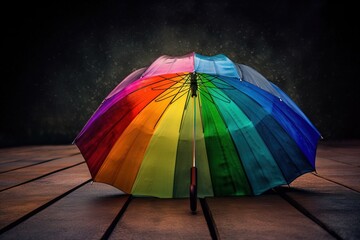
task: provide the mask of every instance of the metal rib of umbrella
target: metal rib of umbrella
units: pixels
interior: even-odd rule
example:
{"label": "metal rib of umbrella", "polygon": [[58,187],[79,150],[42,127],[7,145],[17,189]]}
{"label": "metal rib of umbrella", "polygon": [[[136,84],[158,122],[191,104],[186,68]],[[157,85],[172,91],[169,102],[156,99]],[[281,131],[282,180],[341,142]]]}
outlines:
{"label": "metal rib of umbrella", "polygon": [[198,173],[198,184],[197,189],[199,197],[212,196],[258,195],[276,186],[288,184],[301,175],[315,170],[315,155],[320,134],[310,121],[291,99],[280,89],[249,66],[234,63],[224,55],[208,56],[192,53],[181,57],[162,56],[147,68],[137,70],[124,79],[107,97],[92,116],[74,141],[84,157],[94,181],[110,184],[127,193],[143,196],[152,196],[165,198],[189,196],[189,170],[193,165],[193,153]]}

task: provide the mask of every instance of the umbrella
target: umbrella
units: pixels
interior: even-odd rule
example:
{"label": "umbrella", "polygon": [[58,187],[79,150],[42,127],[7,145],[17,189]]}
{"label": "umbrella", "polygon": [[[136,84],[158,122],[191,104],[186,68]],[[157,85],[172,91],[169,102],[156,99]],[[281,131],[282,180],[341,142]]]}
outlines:
{"label": "umbrella", "polygon": [[248,65],[234,63],[226,55],[206,56],[195,53],[191,53],[183,56],[161,56],[148,67],[134,71],[122,81],[104,100],[85,125],[74,141],[84,158],[94,181],[110,184],[126,193],[138,196],[150,196],[162,198],[179,198],[190,197],[190,206],[192,211],[196,211],[196,197],[258,195],[279,185],[287,185],[304,173],[315,171],[315,156],[320,133],[296,104],[278,87]]}

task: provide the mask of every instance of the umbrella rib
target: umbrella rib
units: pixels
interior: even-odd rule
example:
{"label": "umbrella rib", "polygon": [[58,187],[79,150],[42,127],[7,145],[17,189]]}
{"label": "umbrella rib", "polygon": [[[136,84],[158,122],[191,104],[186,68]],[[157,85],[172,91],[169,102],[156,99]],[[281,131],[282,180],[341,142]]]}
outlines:
{"label": "umbrella rib", "polygon": [[[78,135],[74,140],[73,143],[74,143],[82,136],[84,132],[83,132],[84,130],[87,126],[90,120],[93,116],[95,116],[98,111],[102,110],[102,106],[103,107],[105,102],[109,100],[110,99],[104,99],[104,100],[100,105],[94,112],[92,116],[85,125],[83,129],[82,129]],[[160,80],[155,82],[154,82],[147,85],[142,86],[127,94],[128,95],[129,95],[136,92],[155,84],[165,81],[166,80]],[[102,112],[104,113],[98,116],[99,117],[105,113],[107,112],[108,109],[106,109],[106,111]],[[107,134],[103,135],[106,136]],[[114,94],[113,98],[115,96]],[[112,128],[111,129],[112,131]]]}
{"label": "umbrella rib", "polygon": [[[279,169],[283,177],[286,181],[288,183],[289,183],[282,170],[279,166],[278,162],[273,158],[275,163],[276,163],[277,168]],[[279,142],[277,138],[275,138],[270,128],[269,130],[268,127],[266,125],[262,125],[269,131],[268,132],[274,137],[272,138]],[[269,152],[271,152],[270,148],[269,148],[267,143],[264,140],[264,143],[267,148]],[[249,120],[250,118],[245,110],[243,112]],[[259,135],[260,137],[260,134],[255,127],[254,128]],[[234,103],[240,108],[241,108],[235,101]],[[258,161],[257,160],[256,162],[259,167],[260,165]],[[253,152],[252,148],[250,148],[252,153],[254,153]],[[282,128],[282,127],[280,124],[279,126]],[[285,153],[289,156],[287,152]],[[267,180],[268,180],[266,177],[264,178]],[[240,130],[241,134],[243,133]],[[249,147],[251,146],[248,143]],[[275,122],[278,122],[275,120],[274,118]],[[263,172],[262,169],[261,172]],[[263,176],[265,175],[263,174],[262,174]],[[258,104],[260,105],[259,102]],[[269,115],[271,116],[270,113]],[[298,169],[297,166],[296,168]],[[270,181],[266,181],[268,182]],[[292,163],[293,165],[293,162]]]}
{"label": "umbrella rib", "polygon": [[[113,130],[118,123],[122,121],[123,117],[114,122],[114,123],[105,133],[104,131],[103,137],[98,140],[97,144],[100,145],[104,140]],[[161,80],[150,84],[143,86],[142,87],[137,89],[133,91],[128,94],[129,95],[135,92],[140,91],[140,90],[155,84],[160,83],[167,80]],[[148,105],[157,98],[155,96],[154,99],[150,100],[140,111],[140,112],[148,106]],[[96,148],[94,148],[93,147],[91,155],[95,150],[96,152]],[[100,106],[98,110],[95,110],[97,111],[102,107]],[[124,114],[124,118],[126,115],[127,114]],[[97,113],[95,111],[94,115]],[[157,123],[156,123],[154,127],[155,127]],[[128,111],[131,112],[131,110]],[[76,141],[76,140],[77,139],[73,140]],[[159,121],[158,119],[157,122]]]}
{"label": "umbrella rib", "polygon": [[174,96],[175,98],[178,94],[179,95],[179,93],[184,93],[180,95],[180,97],[176,98],[176,100],[182,96],[187,93],[185,92],[188,90],[181,90],[179,91],[175,92],[177,93],[171,94],[172,93],[175,91],[172,91],[166,94],[163,95],[165,96],[161,96],[155,99],[156,102],[158,102],[171,98],[173,98],[171,101],[171,103],[175,102],[174,99]]}
{"label": "umbrella rib", "polygon": [[[296,123],[285,113],[281,107],[275,104],[273,107],[279,110],[282,114],[291,124],[293,128],[297,132],[299,137],[305,142],[306,142],[311,145],[312,145],[312,141],[304,134],[303,133]],[[289,107],[286,105],[285,107],[287,108],[297,116],[298,116],[302,119],[303,119],[299,114],[294,111]],[[268,100],[271,101],[272,99],[267,96],[269,95],[263,95],[261,91],[257,91],[258,93]],[[246,92],[242,92],[245,94],[249,97],[252,98]],[[282,128],[287,132],[288,132],[283,126]],[[259,102],[258,104],[260,104]],[[305,135],[305,139],[304,137]]]}
{"label": "umbrella rib", "polygon": [[[167,80],[175,82],[180,82],[172,79],[176,78],[180,77],[181,78],[180,81],[184,79],[185,79],[188,74],[184,73],[185,74],[180,74],[176,73],[176,76],[170,77],[166,77],[162,75],[158,75],[158,77],[163,78],[165,80]],[[154,77],[156,77],[155,75]]]}
{"label": "umbrella rib", "polygon": [[[138,88],[132,92],[134,92],[137,91],[155,84],[167,81],[177,83],[181,81],[182,79],[178,81],[174,80],[173,79],[178,77],[182,75],[178,75],[173,77],[166,77],[159,75],[161,76],[154,76],[154,78],[158,77],[163,79],[153,82],[147,85],[141,86],[143,87]],[[161,86],[165,86],[166,84],[165,82],[164,84],[157,87],[151,88],[154,90],[160,90],[169,89],[167,88],[158,88]],[[143,79],[144,82],[152,78],[146,78],[148,79]]]}
{"label": "umbrella rib", "polygon": [[[279,166],[275,159],[275,162],[280,170],[283,176],[287,183],[291,182],[292,181],[288,181],[284,174],[284,173]],[[285,114],[283,115],[294,125],[295,125],[295,130],[296,128],[299,132],[298,128],[291,119]],[[298,173],[301,173],[299,168],[292,162],[291,162],[295,167],[296,168]],[[280,111],[284,113],[282,110],[282,109],[275,105],[276,108],[280,110]],[[243,92],[244,94],[250,98],[252,97],[247,94],[248,93]],[[283,126],[279,124],[280,127],[286,132],[287,132],[283,127]],[[274,120],[274,121],[278,123],[278,121],[275,121],[277,120],[273,118],[271,114],[269,114]],[[287,152],[286,153],[290,160],[291,158]],[[243,113],[249,118],[248,114],[246,114],[246,112]],[[268,146],[269,145],[265,143],[268,149],[270,150]],[[257,103],[257,104],[261,105],[261,104],[256,101]],[[266,125],[264,126],[267,128],[269,128]],[[304,154],[301,150],[300,148],[301,153]],[[273,135],[270,130],[269,132]],[[263,94],[263,96],[267,98],[267,96],[264,96]],[[236,102],[235,103],[237,106]],[[301,136],[303,135],[302,133]],[[279,142],[277,139],[276,140]],[[261,95],[261,92],[260,93]]]}
{"label": "umbrella rib", "polygon": [[[264,169],[262,169],[260,164],[258,160],[254,157],[254,159],[257,165],[258,165],[258,170],[259,168],[262,173],[262,175],[267,182],[270,183],[267,177],[266,178],[263,170]],[[256,156],[255,155],[253,150],[247,141],[245,141],[248,146],[248,147],[252,153],[252,156]],[[246,138],[243,133],[242,131],[239,131],[243,138],[246,139]],[[249,120],[250,119],[248,115],[247,115],[245,111],[243,111],[243,112],[246,116]],[[254,126],[254,130],[259,134],[260,137],[260,135],[256,128]],[[235,106],[236,104],[240,109],[240,106],[234,102]],[[276,161],[275,158],[274,160],[276,163],[276,165],[278,165]],[[270,151],[268,147],[266,148]],[[231,117],[233,116],[231,115],[230,115]],[[236,123],[235,119],[234,120]],[[267,146],[266,143],[265,145]]]}
{"label": "umbrella rib", "polygon": [[[212,95],[209,93],[209,99],[208,97],[204,97],[206,98],[211,102],[213,103],[217,110],[219,112],[223,122],[224,122],[225,125],[228,130],[228,125],[218,106],[215,102]],[[203,96],[205,96],[204,94]]]}
{"label": "umbrella rib", "polygon": [[[211,95],[212,97],[217,99],[226,103],[230,103],[231,101],[231,99],[225,97],[220,93],[214,90],[214,93],[209,93],[211,92],[207,91],[207,94]],[[201,92],[202,92],[202,90],[198,90]],[[214,95],[216,94],[219,95],[219,96]],[[219,97],[220,95],[222,97]]]}
{"label": "umbrella rib", "polygon": [[[203,118],[202,115],[203,117],[202,112],[203,114],[202,106],[202,102],[200,98],[202,97],[199,95],[199,100],[198,98],[199,104],[200,117],[201,121],[201,126],[204,126]],[[204,134],[204,127],[202,127],[202,131]]]}
{"label": "umbrella rib", "polygon": [[[239,152],[237,148],[234,140],[232,135],[229,130],[227,122],[226,122],[224,117],[222,113],[218,107],[217,103],[216,105],[214,99],[210,99],[208,97],[204,97],[207,99],[211,102],[213,103],[217,110],[219,114],[222,119],[222,121],[226,127],[227,130],[231,140],[236,151],[239,159],[241,159],[240,153]],[[247,175],[246,171],[243,171],[244,174],[246,178],[248,184],[250,188],[252,193],[254,194],[254,191],[250,181]],[[243,164],[242,161],[239,161],[242,167],[242,169],[245,169]],[[214,97],[210,94],[209,93],[210,98]],[[233,184],[233,186],[235,190],[235,186]],[[205,95],[200,95],[203,96]]]}
{"label": "umbrella rib", "polygon": [[190,91],[188,91],[187,94],[186,101],[184,105],[184,108],[182,112],[182,116],[179,129],[179,132],[181,132],[182,127],[185,115],[185,110],[187,109],[190,97]]}
{"label": "umbrella rib", "polygon": [[[209,86],[203,85],[204,87],[204,91],[207,91],[209,95],[209,97],[203,94],[199,96],[203,96],[212,103],[213,103],[219,113],[219,114],[222,119],[222,121],[226,127],[226,128],[233,143],[233,145],[236,146],[235,142],[229,130],[227,122],[226,122],[224,117],[218,106],[215,102],[214,98],[219,100],[221,101],[223,100],[215,97],[213,96],[215,95],[210,94],[207,88]],[[252,193],[254,193],[253,187],[252,187],[248,177],[246,171],[243,171],[245,175],[247,182],[250,188]],[[239,159],[241,159],[238,149],[235,147],[236,151],[238,155]],[[245,169],[243,165],[242,161],[239,161],[242,167],[242,169]],[[233,184],[234,189],[236,189],[236,188]]]}
{"label": "umbrella rib", "polygon": [[[154,130],[155,128],[162,117],[170,105],[175,102],[175,101],[179,99],[187,93],[189,93],[188,89],[181,90],[181,88],[183,88],[185,86],[186,82],[179,86],[180,90],[175,94],[167,97],[160,100],[158,100],[159,101],[167,99],[173,96],[173,97],[170,102],[169,102],[164,110],[161,114],[159,118],[157,120],[154,126]],[[182,94],[179,96],[178,96],[181,91]],[[171,92],[175,91],[176,90],[172,90]],[[157,101],[157,100],[156,98],[155,101]]]}
{"label": "umbrella rib", "polygon": [[[186,90],[187,91],[190,89],[188,88],[184,88],[185,85],[188,84],[189,78],[190,75],[186,75],[186,77],[184,77],[185,81],[180,87],[179,85],[180,90],[176,93],[170,103],[172,103],[179,99],[186,94]],[[184,93],[182,94],[178,97],[176,96],[179,95],[179,93],[181,93],[184,92]]]}
{"label": "umbrella rib", "polygon": [[[227,122],[226,122],[221,110],[219,108],[217,104],[216,105],[214,99],[212,99],[211,102],[214,103],[214,104],[217,109],[222,120],[225,125],[227,130],[228,130],[229,134],[230,137],[232,141],[234,146],[236,146],[235,141],[233,138],[233,137],[229,130]],[[245,177],[246,175],[247,182],[249,186],[250,187],[253,194],[254,194],[254,189],[252,185],[251,186],[251,182],[248,177],[246,171],[244,171]],[[241,158],[241,156],[239,151],[237,147],[235,147],[236,150],[239,157],[240,160]],[[245,169],[243,164],[241,160],[240,163],[243,169]],[[242,132],[240,130],[240,133],[244,139],[244,136]],[[210,97],[213,98],[213,95],[210,94]],[[258,165],[259,165],[258,161],[256,161]],[[252,152],[253,152],[251,148],[250,148]],[[206,87],[208,86],[203,85]],[[233,116],[231,115],[230,115],[231,117]]]}
{"label": "umbrella rib", "polygon": [[[110,100],[111,99],[109,98],[105,98],[101,103],[99,107],[96,109],[92,115],[92,116],[88,121],[80,132],[77,136],[73,141],[74,144],[83,134],[84,132],[84,130],[87,126],[90,121],[91,118],[93,118],[93,116],[95,116],[98,111],[102,110],[103,107],[105,103],[106,102]],[[138,88],[137,88],[126,95],[129,95],[135,92],[139,91],[152,85],[154,85],[161,82],[163,82],[167,79],[163,79],[163,80],[156,81]],[[115,95],[111,97],[112,99],[113,98],[117,95]],[[104,113],[107,112],[108,109],[107,108],[105,112],[104,110]],[[142,80],[145,81],[149,79],[147,79]],[[97,116],[100,117],[100,116],[101,115]]]}
{"label": "umbrella rib", "polygon": [[214,103],[213,98],[212,100],[211,95],[207,89],[202,89],[198,91],[201,93],[201,97],[202,96],[212,103]]}
{"label": "umbrella rib", "polygon": [[[179,99],[187,93],[189,92],[183,91],[184,93],[179,96],[179,97],[174,100],[174,98],[179,94],[171,95],[175,97],[168,103],[168,104],[158,119],[155,124],[154,127],[155,128],[163,115],[171,104],[175,102],[175,101]],[[158,101],[160,101],[170,98],[171,96],[168,97],[160,100]],[[155,101],[157,101],[156,99]]]}
{"label": "umbrella rib", "polygon": [[[282,114],[291,124],[293,129],[297,132],[299,137],[301,137],[303,141],[312,146],[312,142],[309,138],[308,135],[303,134],[303,133],[296,123],[283,111],[283,108],[282,108],[276,104],[273,106],[284,114]],[[269,99],[269,95],[263,93],[264,90],[261,89],[261,91],[259,90],[255,91],[269,101],[272,101],[271,96]],[[299,114],[286,105],[285,107],[287,108],[297,116],[298,116],[302,119],[303,119]],[[243,93],[247,96],[251,98],[252,98],[247,92],[241,91]],[[234,86],[235,89],[240,90],[239,87]],[[256,102],[262,106],[259,102],[254,99]],[[245,85],[242,85],[246,88],[249,88]],[[283,129],[287,132],[285,128],[283,126]],[[277,96],[276,99],[278,99]]]}
{"label": "umbrella rib", "polygon": [[[164,94],[162,94],[154,100],[157,102],[159,102],[175,96],[182,92],[187,91],[187,89],[183,90],[181,90],[182,87],[178,87],[174,88],[168,88],[169,90],[172,89],[174,89]],[[180,89],[180,90],[176,92],[177,89]]]}
{"label": "umbrella rib", "polygon": [[[167,81],[169,79],[164,79],[154,82],[148,84],[141,87],[135,89],[135,90],[128,94],[128,95],[130,94],[138,91],[151,86],[152,85],[153,85],[163,82]],[[155,89],[158,90],[165,90],[163,89]],[[172,81],[175,82],[176,84],[176,81]],[[171,81],[170,79],[169,81]]]}
{"label": "umbrella rib", "polygon": [[[281,111],[286,118],[291,122],[295,130],[296,129],[301,135],[302,139],[308,143],[308,144],[312,145],[312,143],[311,139],[309,139],[308,135],[302,133],[301,128],[300,130],[298,126],[285,112],[284,114],[283,108],[279,107],[276,106],[278,105],[275,105],[279,111]],[[282,99],[276,96],[276,98],[280,100],[283,104],[286,104],[286,106],[285,107],[289,109],[297,116],[298,116],[306,122],[307,122],[307,119],[304,119],[304,117],[302,115],[295,111],[282,100]],[[271,101],[272,99],[268,97],[268,95],[262,93],[262,91],[256,91],[260,94],[266,99]],[[307,123],[305,123],[309,126],[315,131],[318,132],[316,128],[315,130],[312,126]],[[299,109],[299,110],[301,113],[303,112]],[[305,136],[305,139],[302,137]],[[321,137],[320,133],[319,134]]]}
{"label": "umbrella rib", "polygon": [[[292,161],[290,161],[291,163],[296,169],[299,174],[299,177],[302,173],[296,164]],[[303,152],[298,146],[294,140],[294,143],[299,150],[302,155],[303,155],[305,159],[307,159],[306,155]],[[292,159],[288,152],[286,150],[285,152],[286,154],[289,158],[290,159]],[[285,176],[285,178],[288,183],[288,184],[293,181],[293,179],[288,181]],[[280,141],[276,138],[274,136],[274,140],[275,138],[277,142],[281,144],[281,141]],[[279,124],[279,125],[287,134],[288,135],[287,131]],[[279,168],[281,171],[284,177],[284,174],[280,167]],[[267,131],[270,132],[273,136],[275,135],[271,132],[273,131]],[[275,118],[274,120],[276,122],[277,122]],[[291,139],[292,141],[292,138]],[[310,164],[311,166],[311,163]]]}
{"label": "umbrella rib", "polygon": [[[288,185],[289,184],[293,181],[292,180],[288,180],[282,169],[274,157],[275,162],[283,177],[286,181]],[[272,131],[266,131],[271,134],[272,138],[272,141],[276,141],[278,143],[282,146],[281,142],[276,138]],[[300,172],[299,177],[301,174],[300,170],[297,166],[293,161],[290,161],[291,165],[293,165],[296,169],[299,174]],[[267,142],[264,141],[265,144],[269,150],[271,153],[271,151],[267,143]],[[287,156],[288,156],[290,160],[291,158],[287,151],[284,151]],[[267,126],[265,125],[264,125],[267,129],[268,130],[269,130]]]}
{"label": "umbrella rib", "polygon": [[[201,87],[199,87],[199,91],[201,91],[202,87],[205,86],[207,94],[212,95],[212,97],[216,98],[224,102],[230,103],[231,101],[228,97],[219,90],[221,90],[230,89],[228,90],[236,89],[229,85],[229,86],[233,88],[221,88],[216,85],[215,84],[214,82],[208,79],[204,76],[202,76],[200,77]],[[208,88],[214,89],[212,94],[208,89]],[[215,86],[209,86],[205,83],[210,83],[214,85]],[[204,81],[207,80],[209,81]]]}
{"label": "umbrella rib", "polygon": [[[151,90],[161,90],[176,89],[181,87],[176,87],[170,86],[172,87],[165,87],[170,84],[169,83],[165,83],[161,85],[156,87],[151,88]],[[175,81],[174,81],[172,82],[179,83]],[[165,81],[167,80],[162,80]]]}
{"label": "umbrella rib", "polygon": [[[178,100],[182,97],[189,92],[188,89],[183,90],[181,92],[184,92],[180,95],[178,94],[175,95],[173,99],[172,99],[170,103],[173,103]],[[180,91],[178,92],[180,93]]]}
{"label": "umbrella rib", "polygon": [[[253,194],[254,194],[254,188],[251,184],[251,180],[250,182],[247,172],[246,173],[245,168],[242,161],[240,161],[240,163],[243,169],[244,169],[244,173],[248,182],[248,184],[250,187]],[[236,144],[230,131],[229,129],[229,134],[232,140],[239,157],[239,159],[241,159],[241,155],[238,149],[238,147],[236,147]],[[254,156],[254,153],[252,149],[247,141],[245,141],[248,146],[248,147],[252,153],[252,156]],[[246,139],[242,131],[239,131],[240,134],[243,139]],[[260,165],[258,161],[254,158],[257,161],[255,161],[260,168]],[[231,118],[233,118],[232,116],[231,114]],[[233,120],[236,122],[234,118]],[[261,172],[263,172],[262,169]],[[238,129],[240,129],[239,127]],[[262,175],[264,175],[263,173]]]}
{"label": "umbrella rib", "polygon": [[[156,99],[157,102],[173,97],[172,101],[171,99],[171,103],[172,103],[179,99],[184,95],[186,94],[186,91],[190,90],[188,89],[190,88],[184,88],[184,87],[187,83],[188,78],[182,85],[176,87],[168,88],[165,89],[174,89],[168,93],[162,94]],[[178,89],[180,90],[174,94],[172,94]],[[183,94],[179,95],[181,96],[178,96],[180,92],[181,93],[184,93]],[[182,81],[180,81],[176,83],[182,83]]]}
{"label": "umbrella rib", "polygon": [[252,195],[256,195],[254,193],[254,189],[250,180],[248,176],[247,171],[245,171],[245,168],[243,162],[242,162],[240,153],[237,147],[236,146],[235,140],[234,139],[232,135],[229,130],[228,130],[230,138],[233,144],[235,150],[236,150],[240,164],[243,170],[243,172],[246,178],[247,182],[248,185],[251,190],[252,194]]}
{"label": "umbrella rib", "polygon": [[236,64],[236,66],[239,71],[241,75],[240,77],[240,81],[244,81],[243,77],[244,77],[243,69],[240,67],[240,64]]}
{"label": "umbrella rib", "polygon": [[[253,159],[254,159],[256,164],[257,164],[258,167],[255,169],[259,169],[261,171],[261,175],[262,175],[265,180],[266,178],[266,182],[268,182],[268,185],[270,183],[268,178],[266,177],[265,176],[263,169],[262,170],[261,165],[258,160],[254,157]],[[255,156],[254,151],[251,147],[249,143],[247,142],[249,141],[245,141],[252,154],[252,156]],[[241,130],[240,132],[239,130],[240,135],[241,133],[242,138],[246,139],[246,138]]]}
{"label": "umbrella rib", "polygon": [[[303,140],[309,144],[312,145],[312,142],[307,135],[303,134],[303,133],[296,123],[286,114],[284,112],[282,109],[283,108],[278,107],[275,105],[276,108],[283,113],[284,117],[290,122],[291,122],[291,123],[293,127],[296,131],[297,133],[298,131],[299,135],[301,138]],[[292,110],[291,111],[302,119],[303,119],[302,117],[290,108],[288,108]],[[284,130],[287,132],[285,129]]]}
{"label": "umbrella rib", "polygon": [[[203,76],[200,77],[206,79],[206,81],[203,80],[202,82],[205,83],[210,82],[215,83],[215,80],[218,80],[216,87],[211,87],[209,88],[214,88],[225,89],[234,90],[235,88],[235,87],[227,83],[218,76],[210,75],[206,75],[206,76],[207,77]],[[217,85],[222,85],[226,87],[220,87]],[[209,78],[211,77],[212,79]]]}

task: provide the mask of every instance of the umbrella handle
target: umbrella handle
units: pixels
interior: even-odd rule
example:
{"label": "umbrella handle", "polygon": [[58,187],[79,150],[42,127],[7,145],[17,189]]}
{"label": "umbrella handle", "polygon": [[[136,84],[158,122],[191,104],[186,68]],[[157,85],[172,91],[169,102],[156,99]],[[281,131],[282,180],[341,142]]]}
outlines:
{"label": "umbrella handle", "polygon": [[196,212],[197,206],[197,168],[195,167],[191,167],[191,171],[190,176],[191,176],[190,183],[190,208],[193,214],[197,213]]}

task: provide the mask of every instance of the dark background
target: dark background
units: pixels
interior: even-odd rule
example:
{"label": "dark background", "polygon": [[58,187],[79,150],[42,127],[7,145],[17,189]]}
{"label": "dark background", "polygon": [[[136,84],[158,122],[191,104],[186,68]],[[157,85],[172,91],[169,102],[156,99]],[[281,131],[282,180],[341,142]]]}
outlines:
{"label": "dark background", "polygon": [[0,147],[30,144],[70,144],[104,98],[120,81],[134,70],[148,65],[161,55],[183,55],[194,51],[204,55],[226,54],[233,61],[251,66],[288,93],[320,131],[325,139],[360,138],[359,99],[359,28],[357,23],[358,13],[355,6],[343,1],[233,1],[186,1],[85,1],[47,1],[40,3],[30,1],[25,3],[18,2],[2,4],[2,61]]}

